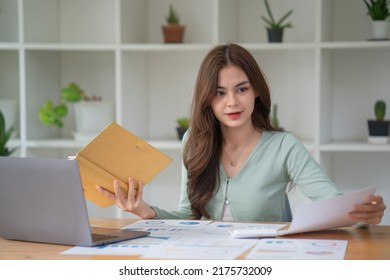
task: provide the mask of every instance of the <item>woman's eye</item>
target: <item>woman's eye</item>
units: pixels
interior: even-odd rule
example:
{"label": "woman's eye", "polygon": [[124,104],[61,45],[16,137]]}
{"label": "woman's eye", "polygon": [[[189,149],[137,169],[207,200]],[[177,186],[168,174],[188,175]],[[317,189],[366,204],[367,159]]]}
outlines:
{"label": "woman's eye", "polygon": [[238,92],[241,93],[246,92],[248,89],[248,87],[240,87],[239,89],[238,87]]}
{"label": "woman's eye", "polygon": [[225,93],[222,91],[217,91],[216,95],[219,96],[223,96]]}

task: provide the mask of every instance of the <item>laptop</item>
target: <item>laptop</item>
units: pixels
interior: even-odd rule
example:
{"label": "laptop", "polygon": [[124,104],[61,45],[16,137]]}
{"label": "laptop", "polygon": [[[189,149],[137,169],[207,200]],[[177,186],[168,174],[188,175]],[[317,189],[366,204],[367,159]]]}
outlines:
{"label": "laptop", "polygon": [[145,236],[151,234],[146,231],[139,231],[91,227],[90,225],[77,161],[64,159],[24,158],[15,157],[0,157],[0,236],[6,239],[80,246],[96,246]]}

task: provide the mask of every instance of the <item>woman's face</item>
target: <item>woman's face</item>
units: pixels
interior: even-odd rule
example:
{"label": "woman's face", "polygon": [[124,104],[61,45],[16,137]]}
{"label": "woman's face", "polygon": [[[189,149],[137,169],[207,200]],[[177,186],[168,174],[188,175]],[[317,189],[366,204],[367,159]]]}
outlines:
{"label": "woman's face", "polygon": [[245,72],[239,67],[235,65],[228,65],[219,71],[218,76],[217,91],[211,103],[211,108],[215,116],[219,121],[222,126],[233,128],[241,127],[243,126],[252,124],[251,116],[254,109],[256,95]]}

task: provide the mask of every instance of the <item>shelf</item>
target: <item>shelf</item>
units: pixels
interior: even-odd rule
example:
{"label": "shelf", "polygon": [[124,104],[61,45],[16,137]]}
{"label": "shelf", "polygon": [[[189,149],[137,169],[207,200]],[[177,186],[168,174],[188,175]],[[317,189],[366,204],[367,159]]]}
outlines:
{"label": "shelf", "polygon": [[5,50],[17,50],[15,51],[19,50],[19,46],[20,47],[18,43],[1,43],[0,41],[0,51]]}
{"label": "shelf", "polygon": [[[156,147],[172,155],[175,161],[163,179],[155,184],[166,186],[180,186],[181,151],[182,143],[176,140],[175,121],[178,117],[188,116],[198,69],[206,53],[217,44],[236,42],[251,51],[264,73],[270,87],[272,102],[278,104],[280,125],[294,134],[338,183],[344,184],[351,180],[362,181],[370,179],[380,185],[388,185],[388,173],[379,171],[376,165],[388,167],[390,163],[390,145],[375,145],[366,143],[367,131],[366,120],[373,116],[373,105],[376,99],[382,98],[390,105],[390,41],[370,41],[371,27],[364,3],[354,0],[272,0],[271,4],[276,18],[293,8],[291,19],[293,27],[285,30],[283,43],[268,43],[264,23],[261,18],[266,12],[263,1],[254,0],[69,0],[2,0],[2,12],[0,16],[0,94],[2,99],[12,99],[17,102],[18,116],[15,126],[19,139],[10,140],[10,147],[17,147],[21,156],[67,157],[70,149],[79,150],[86,142],[74,141],[72,137],[75,126],[74,107],[70,106],[61,134],[64,139],[40,122],[37,116],[38,109],[46,99],[58,100],[60,89],[70,82],[76,82],[89,93],[95,94],[115,103],[115,121]],[[161,28],[168,10],[172,3],[180,13],[182,21],[187,27],[184,44],[164,44]],[[348,176],[348,167],[352,170],[357,166],[363,171]],[[369,159],[369,164],[361,160],[362,157]]]}
{"label": "shelf", "polygon": [[158,149],[165,150],[180,150],[182,147],[182,142],[178,140],[147,140],[148,143]]}
{"label": "shelf", "polygon": [[362,142],[336,142],[324,144],[323,143],[320,147],[320,151],[323,152],[390,152],[390,144],[371,144],[366,142],[360,141]]}
{"label": "shelf", "polygon": [[320,44],[321,49],[328,50],[347,49],[345,50],[354,49],[390,49],[390,42],[389,40],[387,41],[369,41],[343,42],[324,42]]}
{"label": "shelf", "polygon": [[[4,0],[5,12],[0,19],[5,25],[1,27],[0,50],[0,64],[13,66],[0,66],[0,73],[11,73],[19,79],[12,80],[0,77],[0,81],[7,97],[16,99],[24,113],[19,113],[20,119],[17,128],[21,130],[24,139],[50,139],[57,136],[42,126],[35,115],[44,100],[57,98],[60,88],[71,81],[77,81],[83,88],[115,103],[115,115],[118,122],[144,139],[173,139],[175,134],[173,127],[176,117],[188,115],[191,97],[199,65],[205,53],[219,43],[238,42],[252,52],[263,70],[270,85],[273,102],[278,103],[281,123],[286,129],[294,132],[299,139],[306,139],[311,143],[321,143],[328,139],[341,140],[356,137],[364,137],[364,131],[360,126],[359,135],[352,135],[360,123],[359,116],[362,112],[353,112],[351,117],[345,117],[343,111],[347,103],[346,99],[352,99],[360,105],[368,99],[358,92],[371,90],[368,82],[356,89],[352,86],[364,80],[379,63],[381,73],[386,73],[389,59],[383,58],[390,53],[390,41],[369,41],[369,22],[364,5],[358,5],[352,0],[339,1],[283,0],[273,1],[272,5],[277,14],[284,10],[294,9],[291,19],[294,27],[285,30],[283,43],[267,43],[263,20],[259,16],[266,13],[263,1],[233,0],[229,1],[217,0],[180,1],[156,0],[118,0],[109,4],[102,0],[58,0],[54,2],[41,0],[19,1]],[[182,22],[188,26],[183,44],[164,44],[162,38],[161,27],[170,2],[180,11]],[[75,126],[71,108],[62,133],[66,137],[71,137]],[[48,147],[81,146],[72,142],[54,143],[49,141]],[[20,145],[27,148],[43,145],[23,140]],[[309,149],[315,153],[324,148],[316,144],[311,144]],[[384,77],[375,75],[375,84],[380,84]],[[164,142],[161,147],[178,147]],[[359,18],[358,29],[351,26]],[[380,91],[388,87],[386,79]],[[351,129],[342,129],[348,124],[352,124]],[[348,76],[351,64],[354,71]],[[343,11],[350,11],[346,17]],[[172,99],[176,105],[172,109]]]}
{"label": "shelf", "polygon": [[212,48],[214,44],[189,43],[177,44],[172,44],[154,43],[144,44],[138,43],[140,44],[126,44],[120,45],[120,49],[123,51],[127,51],[150,52],[170,52],[174,51],[175,52],[179,51],[180,52],[203,51],[207,51]]}
{"label": "shelf", "polygon": [[29,148],[48,148],[52,149],[63,148],[76,148],[78,149],[83,147],[87,142],[80,141],[76,141],[72,139],[52,139],[48,140],[28,140],[25,145]]}
{"label": "shelf", "polygon": [[[110,44],[101,44],[97,43],[93,44],[75,43],[27,43],[22,45],[25,50],[32,50],[75,51],[102,51],[106,50],[111,51],[119,50],[124,51],[154,52],[175,51],[181,51],[185,52],[192,51],[207,51],[216,45],[213,43],[191,43],[175,44],[153,43]],[[242,42],[240,44],[250,50],[257,51],[279,51],[310,50],[321,49],[325,50],[366,49],[390,49],[390,40],[385,41],[363,41],[349,42],[343,41],[337,42],[305,43],[248,43]],[[18,43],[0,42],[0,50],[17,50],[22,46]],[[220,42],[217,44],[222,44],[225,42]]]}
{"label": "shelf", "polygon": [[[269,83],[273,102],[278,103],[281,125],[301,139],[307,139],[314,154],[334,148],[316,144],[332,139],[337,140],[363,138],[365,133],[362,121],[370,112],[354,111],[348,116],[344,116],[344,109],[352,99],[359,107],[377,97],[387,97],[388,79],[383,75],[373,75],[371,83],[365,80],[379,64],[379,74],[388,72],[390,41],[370,41],[370,28],[364,5],[358,4],[353,0],[296,0],[292,1],[278,0],[271,2],[277,16],[288,9],[294,9],[291,19],[294,27],[285,30],[283,43],[267,43],[264,24],[260,16],[266,13],[264,3],[260,1],[236,0],[199,0],[195,1],[165,0],[117,0],[109,4],[103,0],[22,0],[18,1],[4,0],[4,9],[0,20],[0,62],[0,83],[6,98],[15,98],[21,110],[17,127],[23,137],[20,145],[27,149],[35,147],[81,147],[80,143],[47,140],[57,136],[41,124],[36,116],[40,105],[48,98],[57,99],[61,87],[72,81],[78,82],[87,92],[91,92],[115,103],[115,117],[118,122],[144,139],[173,139],[175,135],[174,124],[176,118],[188,115],[198,67],[205,53],[217,44],[228,42],[238,42],[252,52],[263,70]],[[184,44],[165,44],[162,39],[161,26],[171,3],[177,8],[187,29]],[[73,112],[71,107],[61,135],[70,138],[75,129]],[[169,149],[180,149],[180,145],[157,141],[157,145]],[[18,78],[8,79],[7,72]],[[27,139],[43,139],[35,142]],[[372,94],[372,89],[379,93]]]}
{"label": "shelf", "polygon": [[115,51],[116,49],[116,45],[114,44],[84,44],[76,43],[72,44],[66,43],[28,43],[24,45],[24,46],[27,51],[31,50],[46,51]]}
{"label": "shelf", "polygon": [[[87,141],[76,141],[72,139],[52,139],[48,140],[28,140],[26,144],[27,148],[43,148],[54,149],[71,148],[80,149],[89,142]],[[180,150],[182,145],[181,141],[175,140],[146,140],[149,144],[158,149],[167,150]],[[16,140],[12,140],[14,141],[10,141],[10,147],[16,147],[20,145],[20,141]]]}
{"label": "shelf", "polygon": [[[361,141],[351,142],[332,142],[320,145],[320,151],[323,152],[390,152],[390,144],[372,144],[365,142]],[[48,148],[52,149],[61,148],[82,148],[88,141],[76,141],[72,139],[52,139],[50,140],[31,140],[27,141],[26,145],[30,148]],[[146,140],[149,144],[158,149],[167,150],[180,150],[182,147],[182,142],[177,140]],[[308,141],[300,141],[309,151],[313,151],[315,148],[315,143]],[[9,143],[9,147],[20,147],[20,140],[11,139]]]}
{"label": "shelf", "polygon": [[12,139],[12,138],[8,141],[7,146],[10,148],[15,148],[20,147],[21,143],[22,142],[18,139]]}
{"label": "shelf", "polygon": [[314,50],[319,46],[315,43],[246,43],[244,42],[239,44],[250,50],[255,51],[284,51],[305,50]]}

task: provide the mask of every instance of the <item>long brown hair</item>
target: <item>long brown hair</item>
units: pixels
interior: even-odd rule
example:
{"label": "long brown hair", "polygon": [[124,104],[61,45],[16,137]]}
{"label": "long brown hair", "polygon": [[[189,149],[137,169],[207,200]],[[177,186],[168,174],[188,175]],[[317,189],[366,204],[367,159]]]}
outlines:
{"label": "long brown hair", "polygon": [[184,148],[183,158],[184,164],[187,170],[188,181],[187,183],[189,200],[191,204],[192,218],[197,219],[210,217],[206,209],[206,205],[216,191],[219,181],[219,177],[220,155],[222,147],[222,137],[220,125],[211,110],[211,103],[216,94],[217,90],[218,74],[220,69],[228,65],[235,65],[241,68],[245,72],[256,95],[254,110],[252,114],[252,120],[254,127],[260,130],[275,130],[272,125],[270,119],[270,113],[271,101],[269,89],[264,76],[255,59],[246,49],[236,44],[227,44],[214,47],[205,57],[200,67],[196,82],[191,111],[191,121],[189,133],[186,144]]}

